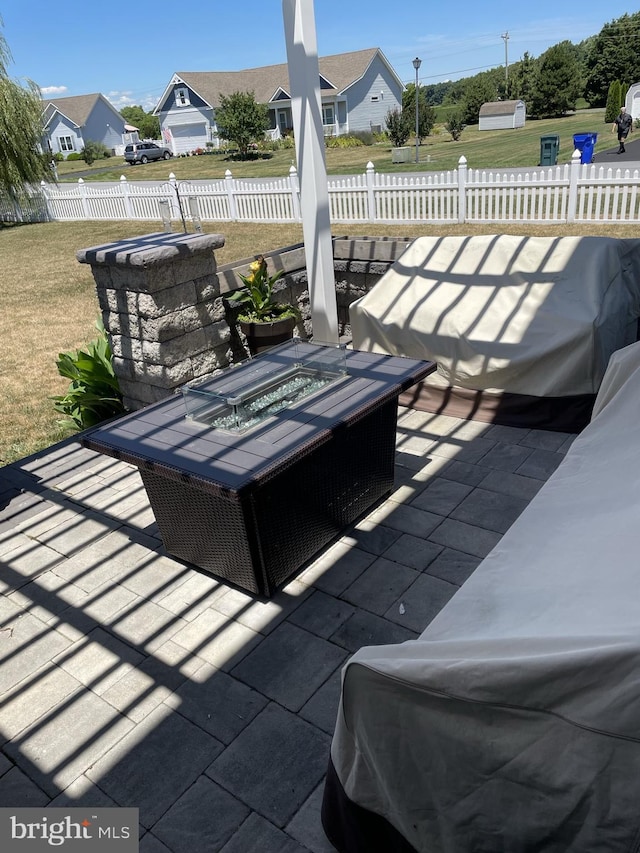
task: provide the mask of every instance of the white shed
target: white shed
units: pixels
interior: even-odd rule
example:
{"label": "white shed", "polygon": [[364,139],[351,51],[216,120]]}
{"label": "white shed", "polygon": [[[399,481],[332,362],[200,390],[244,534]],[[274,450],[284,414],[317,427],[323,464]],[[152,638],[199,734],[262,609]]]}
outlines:
{"label": "white shed", "polygon": [[640,117],[640,82],[631,85],[628,90],[626,95],[625,102],[626,111],[631,115],[634,121]]}
{"label": "white shed", "polygon": [[479,112],[479,130],[513,129],[514,128],[523,127],[525,123],[526,113],[525,103],[521,100],[504,100],[506,101],[487,102],[482,105]]}

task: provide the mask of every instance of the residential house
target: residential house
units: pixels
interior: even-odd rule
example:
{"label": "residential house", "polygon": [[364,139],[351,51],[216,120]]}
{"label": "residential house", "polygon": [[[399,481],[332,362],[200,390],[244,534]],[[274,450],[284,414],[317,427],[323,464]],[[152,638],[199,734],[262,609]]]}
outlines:
{"label": "residential house", "polygon": [[124,153],[124,145],[128,142],[137,140],[137,129],[127,124],[115,107],[100,93],[44,101],[43,124],[44,128],[43,141],[43,149],[48,150],[53,154],[62,153],[65,158],[72,152],[81,152],[86,142],[91,141],[101,142],[115,154],[119,155]]}
{"label": "residential house", "polygon": [[482,105],[479,112],[479,130],[513,129],[525,126],[526,110],[525,103],[521,100],[504,100],[506,101],[487,102]]}
{"label": "residential house", "polygon": [[[175,72],[153,113],[159,117],[163,138],[173,149],[174,154],[189,152],[207,145],[219,146],[218,128],[215,119],[215,111],[220,102],[220,96],[230,96],[236,92],[253,92],[257,102],[268,106],[270,122],[269,134],[273,140],[290,133],[292,128],[291,99],[287,63],[233,72]],[[325,136],[343,135],[356,131],[382,131],[388,111],[402,106],[403,83],[380,49],[371,48],[358,51],[319,58],[320,84],[323,120]]]}

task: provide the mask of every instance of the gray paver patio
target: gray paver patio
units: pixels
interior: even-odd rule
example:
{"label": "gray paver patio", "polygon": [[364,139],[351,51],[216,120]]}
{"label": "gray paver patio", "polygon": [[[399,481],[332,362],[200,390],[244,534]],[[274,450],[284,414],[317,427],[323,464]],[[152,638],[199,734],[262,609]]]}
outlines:
{"label": "gray paver patio", "polygon": [[332,850],[320,827],[320,804],[344,661],[362,645],[403,642],[417,637],[500,538],[559,463],[574,437],[566,434],[496,426],[399,409],[395,485],[392,495],[305,567],[270,600],[257,599],[165,554],[138,472],[129,465],[89,452],[72,439],[0,471],[0,806],[55,805],[133,806],[140,808],[141,853],[327,853]]}

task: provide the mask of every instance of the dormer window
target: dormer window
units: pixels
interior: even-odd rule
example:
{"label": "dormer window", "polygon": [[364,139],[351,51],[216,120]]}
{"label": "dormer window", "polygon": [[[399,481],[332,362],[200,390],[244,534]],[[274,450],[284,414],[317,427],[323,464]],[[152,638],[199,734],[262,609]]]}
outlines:
{"label": "dormer window", "polygon": [[188,90],[185,88],[180,88],[175,90],[175,98],[177,106],[185,106],[190,104],[188,93]]}

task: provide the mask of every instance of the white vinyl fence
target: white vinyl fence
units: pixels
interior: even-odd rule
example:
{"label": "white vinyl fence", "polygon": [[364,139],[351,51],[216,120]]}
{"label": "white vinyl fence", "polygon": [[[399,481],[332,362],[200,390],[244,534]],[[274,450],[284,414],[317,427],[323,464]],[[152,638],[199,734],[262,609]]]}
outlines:
{"label": "white vinyl fence", "polygon": [[[331,221],[337,223],[399,223],[537,222],[548,223],[640,221],[640,170],[581,164],[577,150],[570,164],[518,169],[468,169],[466,159],[461,156],[457,170],[408,174],[377,174],[371,162],[361,175],[328,178]],[[0,201],[0,220],[162,220],[167,211],[172,220],[275,222],[297,222],[301,220],[298,175],[293,165],[288,177],[271,179],[235,179],[228,170],[224,179],[208,181],[177,181],[172,174],[166,182],[129,182],[124,176],[116,183],[44,184],[33,192],[32,202],[21,211],[19,205]]]}

